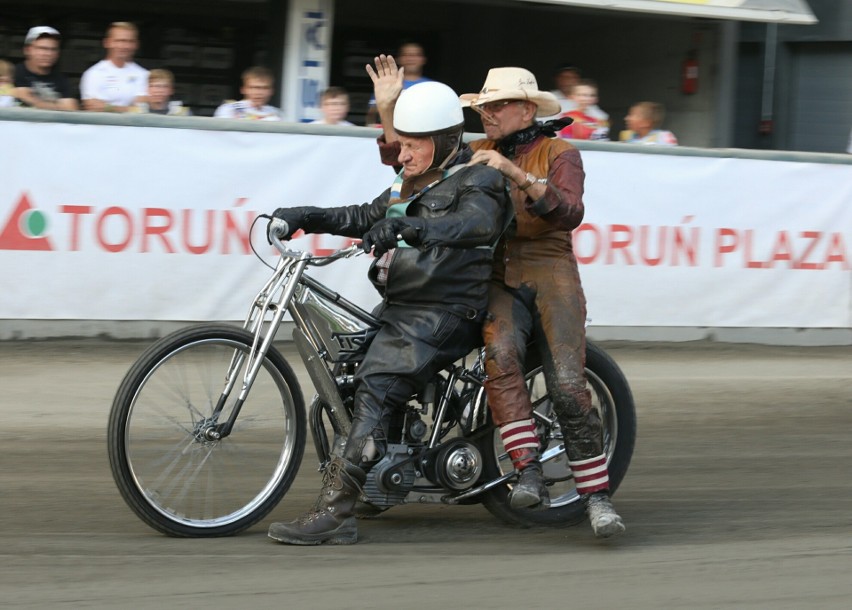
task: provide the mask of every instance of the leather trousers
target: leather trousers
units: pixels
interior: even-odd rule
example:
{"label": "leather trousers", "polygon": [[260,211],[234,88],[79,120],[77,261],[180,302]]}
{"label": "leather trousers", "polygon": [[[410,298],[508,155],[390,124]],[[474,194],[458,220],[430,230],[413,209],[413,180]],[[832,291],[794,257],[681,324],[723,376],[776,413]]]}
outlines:
{"label": "leather trousers", "polygon": [[592,458],[602,454],[602,427],[599,415],[591,406],[591,397],[585,382],[585,328],[586,306],[576,267],[566,266],[557,270],[544,265],[539,271],[533,270],[526,274],[525,281],[516,289],[510,288],[501,281],[493,281],[489,291],[489,309],[483,331],[486,348],[486,391],[494,420],[497,425],[532,417],[532,407],[524,379],[528,345],[532,341],[540,355],[547,389],[553,400],[555,412],[564,435],[568,458],[574,461]]}
{"label": "leather trousers", "polygon": [[[481,343],[481,323],[441,309],[385,304],[378,315],[382,323],[355,375],[356,389],[353,421],[343,454],[344,459],[367,469],[386,453],[388,425],[393,410],[403,407],[414,394],[420,391],[437,372],[464,356]],[[375,450],[371,450],[370,442],[375,443]]]}

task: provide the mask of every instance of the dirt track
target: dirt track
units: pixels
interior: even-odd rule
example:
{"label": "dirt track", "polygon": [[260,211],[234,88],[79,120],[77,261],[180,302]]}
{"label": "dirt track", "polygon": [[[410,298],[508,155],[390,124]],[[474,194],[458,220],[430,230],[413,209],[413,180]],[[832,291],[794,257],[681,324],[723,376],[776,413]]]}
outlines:
{"label": "dirt track", "polygon": [[[710,344],[604,344],[633,384],[640,429],[632,466],[615,500],[629,528],[622,538],[603,544],[594,540],[586,524],[574,528],[524,530],[505,527],[481,507],[402,506],[359,526],[362,542],[355,546],[306,548],[277,545],[265,537],[269,521],[292,518],[312,503],[320,481],[310,452],[292,491],[265,522],[232,539],[174,540],[151,531],[124,505],[110,477],[105,441],[107,415],[116,385],[145,344],[91,341],[0,343],[0,466],[0,604],[6,607],[398,608],[402,607],[519,608],[552,606],[570,608],[849,608],[852,588],[852,348],[793,348]],[[306,395],[312,391],[302,368],[297,366]]]}

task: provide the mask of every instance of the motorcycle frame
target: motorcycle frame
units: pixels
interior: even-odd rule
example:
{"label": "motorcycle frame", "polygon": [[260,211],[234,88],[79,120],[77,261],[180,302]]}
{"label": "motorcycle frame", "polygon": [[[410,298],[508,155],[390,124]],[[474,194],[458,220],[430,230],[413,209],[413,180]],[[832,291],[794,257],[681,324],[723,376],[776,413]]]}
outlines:
{"label": "motorcycle frame", "polygon": [[[343,258],[350,258],[363,253],[357,243],[324,256],[316,256],[309,252],[289,250],[279,238],[271,237],[272,244],[281,254],[272,274],[252,301],[242,327],[254,336],[250,354],[235,350],[226,373],[224,387],[211,420],[215,422],[237,384],[241,368],[248,357],[236,403],[228,419],[206,430],[205,435],[211,440],[218,440],[229,434],[286,313],[290,314],[295,325],[294,339],[318,394],[311,406],[311,430],[321,469],[331,458],[333,452],[322,424],[321,408],[329,414],[335,434],[345,439],[351,424],[350,416],[343,404],[338,388],[345,379],[335,378],[328,366],[330,354],[309,317],[298,307],[294,298],[301,291],[308,290],[322,301],[335,305],[357,320],[378,327],[378,319],[305,273],[307,266],[324,266]],[[442,395],[435,401],[420,401],[423,415],[433,404],[433,417],[426,450],[435,449],[441,442],[441,431],[454,390],[458,383],[471,384],[475,394],[471,404],[469,435],[487,424],[487,410],[482,371],[484,354],[481,349],[472,370],[463,366],[451,366],[444,370],[447,375]],[[456,504],[517,478],[514,470],[475,487],[446,495],[442,494],[430,500]],[[540,461],[546,462],[565,453],[564,445],[560,444],[544,452]],[[420,501],[430,501],[428,497],[419,492]]]}

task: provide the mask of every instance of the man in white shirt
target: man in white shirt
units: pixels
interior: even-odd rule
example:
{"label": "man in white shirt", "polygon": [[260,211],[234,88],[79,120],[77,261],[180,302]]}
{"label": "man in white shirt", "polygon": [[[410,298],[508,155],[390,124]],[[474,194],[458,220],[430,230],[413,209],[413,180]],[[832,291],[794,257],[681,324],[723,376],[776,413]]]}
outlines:
{"label": "man in white shirt", "polygon": [[127,22],[114,22],[108,29],[103,44],[106,51],[106,58],[95,64],[83,73],[80,84],[81,96],[84,110],[100,112],[126,112],[134,107],[135,97],[147,96],[148,71],[132,61],[138,48],[138,29],[134,24]]}

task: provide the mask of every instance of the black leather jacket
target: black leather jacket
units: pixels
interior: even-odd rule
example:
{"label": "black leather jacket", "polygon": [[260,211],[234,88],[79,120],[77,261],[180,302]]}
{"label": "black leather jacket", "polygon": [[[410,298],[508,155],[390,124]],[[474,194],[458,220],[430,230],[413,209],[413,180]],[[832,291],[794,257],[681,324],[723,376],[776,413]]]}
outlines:
{"label": "black leather jacket", "polygon": [[[396,248],[389,268],[387,285],[376,282],[376,260],[371,267],[369,277],[386,301],[392,304],[430,306],[447,309],[468,318],[481,318],[487,306],[487,286],[491,276],[493,247],[503,231],[505,215],[511,204],[505,190],[503,176],[496,170],[483,165],[463,167],[410,203],[406,215],[426,219],[425,229],[421,234],[422,246],[415,248]],[[313,232],[326,232],[360,239],[377,222],[385,217],[389,204],[390,192],[390,188],[370,203],[326,209]]]}

